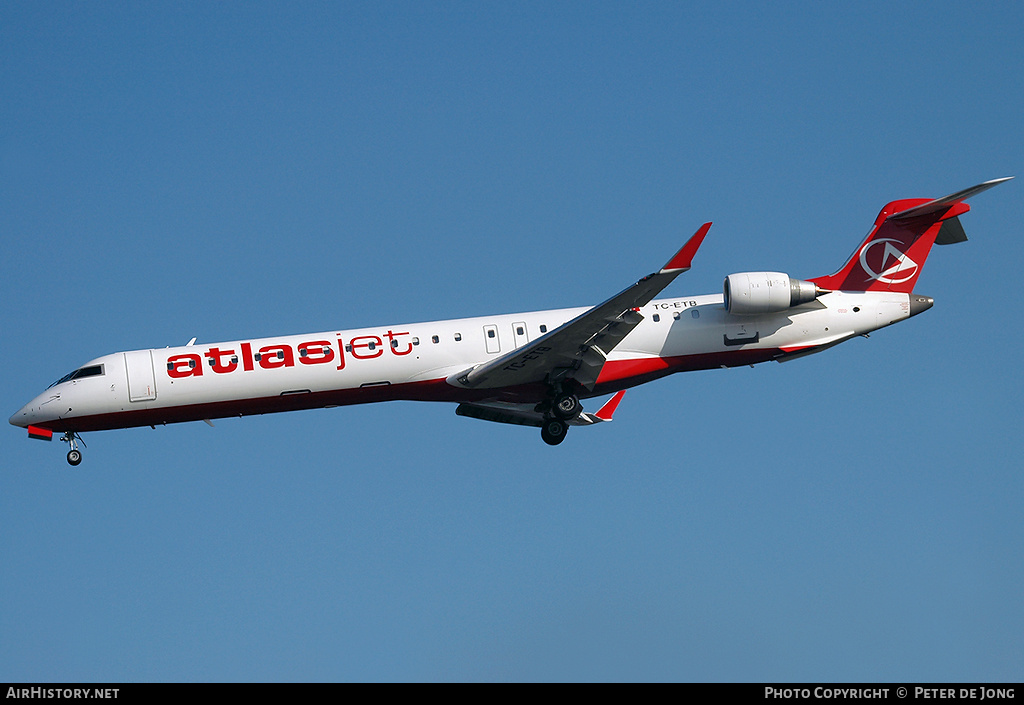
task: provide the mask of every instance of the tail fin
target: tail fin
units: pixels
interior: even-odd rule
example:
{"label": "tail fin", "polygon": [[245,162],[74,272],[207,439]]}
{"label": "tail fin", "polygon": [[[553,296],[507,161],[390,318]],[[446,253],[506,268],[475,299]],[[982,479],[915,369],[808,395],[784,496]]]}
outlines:
{"label": "tail fin", "polygon": [[939,199],[907,199],[890,202],[881,210],[870,233],[840,271],[834,274],[809,280],[822,288],[832,290],[861,291],[887,291],[911,293],[933,244],[953,244],[967,239],[957,217],[971,210],[964,200],[1014,177],[1006,177],[989,181]]}

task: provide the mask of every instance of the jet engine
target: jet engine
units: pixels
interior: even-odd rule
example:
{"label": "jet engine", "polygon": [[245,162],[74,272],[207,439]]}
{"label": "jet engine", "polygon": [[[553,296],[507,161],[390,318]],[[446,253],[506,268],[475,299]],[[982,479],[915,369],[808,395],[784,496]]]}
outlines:
{"label": "jet engine", "polygon": [[745,272],[728,275],[724,281],[724,296],[725,306],[730,314],[749,315],[780,312],[795,306],[813,301],[820,295],[827,292],[811,282],[793,279],[784,273],[774,272]]}

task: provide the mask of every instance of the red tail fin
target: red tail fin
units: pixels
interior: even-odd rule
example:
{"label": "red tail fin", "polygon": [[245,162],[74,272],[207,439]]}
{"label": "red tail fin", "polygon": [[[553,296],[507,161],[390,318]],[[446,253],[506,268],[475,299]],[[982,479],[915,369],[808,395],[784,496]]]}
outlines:
{"label": "red tail fin", "polygon": [[840,271],[831,275],[810,280],[820,287],[831,290],[912,292],[915,284],[933,244],[949,244],[967,239],[957,217],[971,210],[964,200],[1013,177],[989,181],[940,199],[907,199],[891,202],[881,210],[870,233]]}

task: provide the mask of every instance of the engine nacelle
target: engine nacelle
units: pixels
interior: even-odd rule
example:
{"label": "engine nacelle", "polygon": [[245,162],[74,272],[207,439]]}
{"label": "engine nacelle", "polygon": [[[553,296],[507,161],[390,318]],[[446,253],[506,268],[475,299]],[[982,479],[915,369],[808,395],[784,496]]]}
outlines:
{"label": "engine nacelle", "polygon": [[795,306],[813,301],[825,291],[810,282],[793,279],[784,273],[774,272],[747,272],[728,275],[724,281],[724,294],[725,306],[730,314],[750,315],[780,312]]}

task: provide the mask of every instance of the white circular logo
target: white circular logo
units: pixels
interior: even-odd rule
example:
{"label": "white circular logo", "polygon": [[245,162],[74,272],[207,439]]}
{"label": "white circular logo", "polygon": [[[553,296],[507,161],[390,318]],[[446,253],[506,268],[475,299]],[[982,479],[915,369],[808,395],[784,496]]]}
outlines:
{"label": "white circular logo", "polygon": [[[861,250],[859,260],[862,267],[869,276],[869,279],[891,284],[899,284],[909,280],[918,272],[918,265],[905,254],[895,247],[892,243],[896,243],[902,246],[902,242],[893,238],[881,238],[867,243]],[[871,249],[880,244],[884,244],[878,269],[873,268],[868,262],[868,253]]]}

